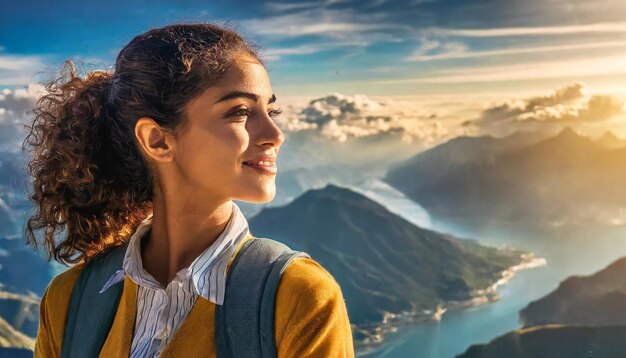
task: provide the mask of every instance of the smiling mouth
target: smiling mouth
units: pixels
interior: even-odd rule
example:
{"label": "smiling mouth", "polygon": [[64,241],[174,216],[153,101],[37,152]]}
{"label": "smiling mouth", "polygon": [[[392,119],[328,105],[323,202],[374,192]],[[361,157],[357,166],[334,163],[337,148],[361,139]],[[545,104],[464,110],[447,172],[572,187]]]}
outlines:
{"label": "smiling mouth", "polygon": [[273,175],[277,173],[277,168],[275,164],[275,162],[265,162],[269,164],[257,163],[254,164],[250,163],[245,163],[245,162],[241,164],[246,167],[251,167],[249,168],[255,169],[265,174],[271,174]]}

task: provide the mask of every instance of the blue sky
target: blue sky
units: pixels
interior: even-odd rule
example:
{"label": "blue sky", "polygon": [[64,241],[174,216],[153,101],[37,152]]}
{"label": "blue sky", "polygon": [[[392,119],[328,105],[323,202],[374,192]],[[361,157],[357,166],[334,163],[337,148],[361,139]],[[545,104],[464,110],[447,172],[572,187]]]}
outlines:
{"label": "blue sky", "polygon": [[626,139],[626,1],[612,0],[407,0],[201,1],[67,1],[34,1],[5,1],[0,7],[0,149],[14,146],[24,133],[22,127],[41,92],[39,84],[56,77],[65,60],[72,59],[82,75],[94,69],[112,69],[117,54],[133,37],[153,28],[175,23],[212,22],[233,27],[260,47],[278,103],[286,111],[277,122],[292,138],[293,163],[303,161],[296,153],[316,153],[318,160],[336,162],[340,152],[348,162],[386,160],[389,156],[408,155],[461,135],[492,135],[502,137],[519,130],[557,133],[566,126],[595,137],[609,130]]}
{"label": "blue sky", "polygon": [[266,58],[273,86],[296,96],[319,96],[329,92],[360,93],[371,95],[418,95],[439,93],[512,92],[553,88],[581,80],[598,89],[619,89],[626,79],[626,3],[618,1],[544,1],[480,0],[476,1],[430,0],[388,1],[351,1],[337,0],[288,2],[230,1],[146,1],[98,1],[11,1],[3,3],[0,13],[0,87],[15,88],[37,80],[34,74],[47,68],[60,66],[65,59],[83,60],[95,67],[112,66],[117,53],[132,37],[151,28],[177,22],[213,21],[232,24],[261,47]]}

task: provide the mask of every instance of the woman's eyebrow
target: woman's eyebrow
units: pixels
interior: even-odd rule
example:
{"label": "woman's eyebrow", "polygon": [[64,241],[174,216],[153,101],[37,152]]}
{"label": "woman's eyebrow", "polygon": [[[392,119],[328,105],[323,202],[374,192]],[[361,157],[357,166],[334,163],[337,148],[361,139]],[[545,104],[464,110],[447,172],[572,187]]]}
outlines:
{"label": "woman's eyebrow", "polygon": [[[243,98],[248,98],[256,102],[258,102],[259,98],[259,96],[253,93],[240,91],[234,91],[227,94],[222,97],[217,101],[214,103],[216,104],[220,102],[236,98],[245,97]],[[272,97],[269,99],[268,104],[274,103],[277,99],[275,95],[273,94],[272,93]]]}

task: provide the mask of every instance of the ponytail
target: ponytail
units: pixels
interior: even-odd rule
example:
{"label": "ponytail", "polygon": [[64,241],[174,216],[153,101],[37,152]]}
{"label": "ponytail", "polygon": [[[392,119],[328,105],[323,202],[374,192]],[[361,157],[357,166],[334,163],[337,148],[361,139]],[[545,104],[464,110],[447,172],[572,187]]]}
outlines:
{"label": "ponytail", "polygon": [[[27,170],[34,179],[32,184],[34,189],[29,198],[35,203],[36,212],[27,220],[25,235],[28,243],[37,248],[34,231],[45,228],[43,241],[50,261],[51,257],[64,264],[86,261],[100,252],[123,243],[149,210],[149,194],[146,187],[124,185],[123,175],[118,177],[120,166],[130,159],[127,153],[118,154],[117,150],[132,151],[128,128],[124,128],[110,115],[109,94],[111,89],[112,75],[105,71],[93,71],[83,79],[77,76],[72,61],[66,61],[60,78],[45,85],[47,93],[40,98],[34,110],[35,117],[24,143],[32,146],[32,154]],[[67,237],[58,244],[55,239],[55,233],[67,228]],[[134,166],[146,166],[139,160]],[[141,159],[131,154],[130,158]]]}

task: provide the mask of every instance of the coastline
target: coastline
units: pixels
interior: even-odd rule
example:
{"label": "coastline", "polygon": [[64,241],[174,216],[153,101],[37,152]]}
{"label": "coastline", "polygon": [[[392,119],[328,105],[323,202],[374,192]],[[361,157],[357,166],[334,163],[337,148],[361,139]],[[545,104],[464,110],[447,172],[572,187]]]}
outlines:
{"label": "coastline", "polygon": [[514,276],[516,272],[541,266],[547,263],[546,259],[535,257],[533,253],[522,254],[520,263],[501,271],[501,277],[489,287],[471,292],[472,298],[462,301],[447,301],[437,304],[433,309],[410,311],[403,311],[399,313],[383,312],[383,321],[361,325],[352,324],[355,352],[355,356],[361,356],[375,352],[386,343],[385,337],[391,334],[399,332],[402,328],[418,324],[439,321],[445,312],[471,308],[499,300],[498,287],[507,284]]}

